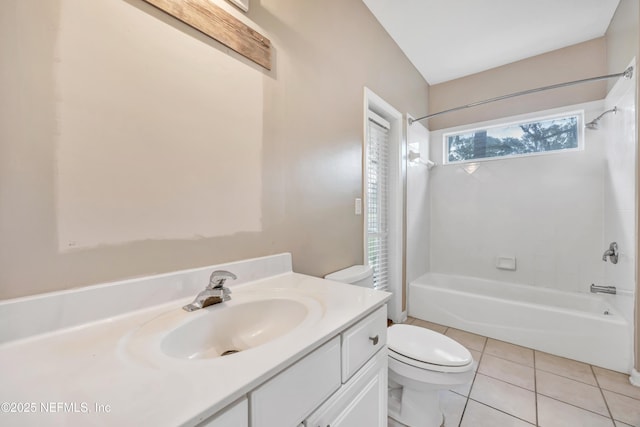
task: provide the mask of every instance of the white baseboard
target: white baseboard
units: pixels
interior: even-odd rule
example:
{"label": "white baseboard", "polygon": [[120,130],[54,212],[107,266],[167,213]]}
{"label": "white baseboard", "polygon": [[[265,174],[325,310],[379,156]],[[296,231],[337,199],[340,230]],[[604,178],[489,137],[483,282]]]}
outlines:
{"label": "white baseboard", "polygon": [[631,374],[629,378],[630,383],[634,385],[635,386],[640,387],[640,373],[638,370],[634,369],[633,368]]}

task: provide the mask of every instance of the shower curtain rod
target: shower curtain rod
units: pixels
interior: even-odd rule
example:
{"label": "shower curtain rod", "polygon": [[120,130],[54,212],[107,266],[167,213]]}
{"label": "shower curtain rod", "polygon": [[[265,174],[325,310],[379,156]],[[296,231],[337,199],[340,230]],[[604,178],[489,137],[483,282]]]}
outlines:
{"label": "shower curtain rod", "polygon": [[529,94],[547,90],[555,89],[578,84],[619,77],[632,78],[633,74],[633,67],[628,67],[625,71],[619,73],[595,77],[562,83],[518,92],[480,101],[475,102],[435,113],[414,119],[409,118],[408,121],[410,125],[415,122],[434,117],[440,115],[465,109],[497,101]]}

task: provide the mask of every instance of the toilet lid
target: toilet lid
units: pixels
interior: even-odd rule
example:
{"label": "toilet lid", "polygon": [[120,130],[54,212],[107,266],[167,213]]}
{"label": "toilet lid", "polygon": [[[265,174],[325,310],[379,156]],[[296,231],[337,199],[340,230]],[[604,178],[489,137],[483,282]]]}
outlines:
{"label": "toilet lid", "polygon": [[433,365],[448,366],[455,367],[469,365],[473,360],[471,353],[464,347],[460,344],[447,336],[431,330],[416,326],[400,324],[396,324],[388,328],[387,343],[389,349],[405,357]]}

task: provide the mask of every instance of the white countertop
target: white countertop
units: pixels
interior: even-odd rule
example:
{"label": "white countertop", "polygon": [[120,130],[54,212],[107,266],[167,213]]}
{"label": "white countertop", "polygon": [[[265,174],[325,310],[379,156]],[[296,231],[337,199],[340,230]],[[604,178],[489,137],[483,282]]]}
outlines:
{"label": "white countertop", "polygon": [[[251,390],[386,302],[390,294],[324,280],[292,272],[288,272],[234,286],[232,297],[241,300],[244,295],[260,292],[313,298],[323,310],[320,318],[264,345],[228,356],[210,359],[192,360],[147,358],[131,349],[128,343],[132,334],[153,319],[179,309],[196,295],[96,321],[0,344],[0,425],[97,426],[111,425],[124,426],[163,426],[194,425],[241,397]],[[173,316],[186,317],[198,314],[181,311]],[[204,310],[224,309],[224,303]]]}

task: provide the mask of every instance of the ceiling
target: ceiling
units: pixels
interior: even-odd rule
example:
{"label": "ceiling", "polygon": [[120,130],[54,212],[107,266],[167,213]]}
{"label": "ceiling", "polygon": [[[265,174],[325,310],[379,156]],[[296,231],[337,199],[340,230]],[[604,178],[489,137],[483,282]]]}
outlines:
{"label": "ceiling", "polygon": [[437,84],[599,37],[604,35],[620,0],[383,0],[362,0],[430,85]]}

